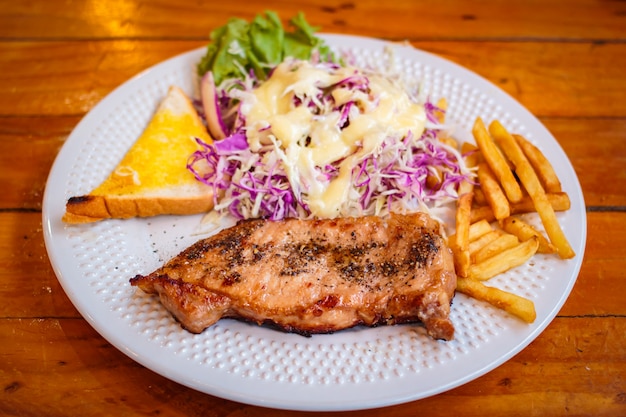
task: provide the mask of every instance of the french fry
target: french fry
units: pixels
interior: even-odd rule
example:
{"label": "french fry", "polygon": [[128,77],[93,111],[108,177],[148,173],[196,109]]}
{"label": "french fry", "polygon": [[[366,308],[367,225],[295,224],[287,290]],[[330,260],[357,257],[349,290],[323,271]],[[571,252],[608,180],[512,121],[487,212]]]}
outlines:
{"label": "french fry", "polygon": [[[472,169],[476,167],[479,162],[481,156],[480,151],[477,147],[465,141],[461,146],[461,152],[464,157],[467,168]],[[460,183],[458,192],[460,196],[461,195],[469,192],[473,192],[475,187],[473,181],[466,179]]]}
{"label": "french fry", "polygon": [[[566,211],[570,209],[571,203],[569,196],[566,192],[559,192],[546,194],[548,200],[555,211]],[[520,202],[511,204],[511,210],[512,214],[520,214],[524,213],[535,212],[536,208],[531,197],[526,195]]]}
{"label": "french fry", "polygon": [[[445,124],[445,114],[447,110],[448,106],[446,98],[440,98],[436,104],[436,109],[433,110],[433,114],[437,119],[440,124]],[[452,137],[448,136],[445,131],[441,131],[438,137],[440,141],[449,146],[456,148],[458,147],[458,142]]]}
{"label": "french fry", "polygon": [[489,204],[496,219],[500,219],[508,217],[510,214],[510,206],[508,201],[496,178],[489,167],[485,162],[478,165],[478,172],[477,170],[478,179],[481,185],[481,190],[483,191],[485,198]]}
{"label": "french fry", "polygon": [[556,193],[562,191],[561,183],[551,164],[542,152],[535,146],[521,135],[514,135],[513,136],[534,169],[547,193]]}
{"label": "french fry", "polygon": [[469,192],[460,196],[457,202],[457,208],[455,216],[456,226],[456,230],[451,247],[454,256],[456,274],[463,277],[467,276],[470,263],[469,246],[470,218],[473,193]]}
{"label": "french fry", "polygon": [[498,180],[502,187],[509,201],[514,202],[520,201],[523,195],[521,188],[517,182],[506,160],[496,145],[485,126],[481,118],[477,118],[473,127],[472,132],[477,144],[481,151],[483,157]]}
{"label": "french fry", "polygon": [[475,186],[474,189],[474,203],[479,206],[481,206],[488,205],[488,201],[487,201],[484,193],[480,187],[481,186]]}
{"label": "french fry", "polygon": [[461,152],[464,156],[466,160],[468,166],[475,167],[479,163],[484,161],[480,150],[477,146],[471,143],[467,142],[463,142],[461,146]]}
{"label": "french fry", "polygon": [[[552,193],[546,195],[550,203],[555,211],[566,211],[570,209],[571,203],[568,194],[564,192]],[[470,221],[473,223],[482,220],[486,220],[489,222],[496,220],[491,207],[487,205],[485,206],[473,207]],[[529,196],[525,196],[520,202],[510,204],[511,215],[516,214],[521,214],[535,212],[537,211],[532,201]]]}
{"label": "french fry", "polygon": [[436,106],[437,108],[433,113],[437,119],[440,123],[444,123],[445,119],[445,113],[447,109],[447,101],[445,98],[441,98],[437,101]]}
{"label": "french fry", "polygon": [[441,171],[435,169],[434,172],[429,172],[431,173],[427,174],[426,181],[426,186],[430,189],[439,189],[442,182],[442,176]]}
{"label": "french fry", "polygon": [[467,155],[470,153],[479,152],[479,148],[475,145],[469,142],[463,142],[461,146],[461,151],[463,155]]}
{"label": "french fry", "polygon": [[529,224],[518,218],[514,217],[509,217],[501,220],[499,223],[501,228],[507,232],[517,236],[521,241],[525,241],[535,236],[537,237],[539,244],[537,252],[540,253],[549,254],[556,253],[556,249],[548,239],[541,233]]}
{"label": "french fry", "polygon": [[479,264],[496,255],[518,245],[520,241],[517,236],[508,233],[504,233],[495,240],[491,242],[484,246],[474,254],[473,259],[473,263]]}
{"label": "french fry", "polygon": [[493,229],[490,223],[486,221],[479,221],[470,225],[469,230],[469,242],[473,241],[479,238],[483,235],[487,233],[492,231]]}
{"label": "french fry", "polygon": [[503,251],[479,263],[471,265],[468,272],[468,277],[479,280],[486,280],[515,267],[523,264],[531,258],[536,252],[538,248],[538,240],[534,237],[511,248]]}
{"label": "french fry", "polygon": [[[454,255],[455,269],[459,276],[467,276],[470,263],[469,245],[470,237],[470,218],[473,199],[473,182],[465,178],[461,183],[458,190],[459,196],[457,203],[457,210],[455,216],[456,230],[456,234],[453,240],[452,249]],[[470,151],[465,157],[465,162],[467,167],[474,168],[479,153]],[[468,144],[464,143],[461,148],[468,151]]]}
{"label": "french fry", "polygon": [[525,298],[517,295],[494,287],[490,287],[477,280],[469,278],[457,278],[457,290],[473,298],[487,302],[498,308],[502,309],[514,315],[528,323],[533,323],[536,318],[536,312],[534,304],[531,300]]}
{"label": "french fry", "polygon": [[492,209],[488,204],[484,206],[473,207],[470,216],[470,221],[472,223],[484,220],[490,222],[492,222],[496,220],[495,216]]}
{"label": "french fry", "polygon": [[[495,119],[487,129],[481,119],[477,117],[472,132],[478,146],[463,144],[460,151],[466,156],[473,152],[478,182],[472,186],[466,185],[465,192],[471,191],[471,209],[468,216],[467,200],[457,207],[463,206],[462,221],[463,245],[462,257],[463,275],[458,275],[457,290],[477,299],[486,301],[517,316],[531,324],[536,318],[535,308],[532,301],[506,291],[484,285],[482,282],[525,263],[537,253],[556,253],[563,258],[576,256],[556,219],[555,211],[569,210],[571,205],[569,195],[562,190],[561,183],[552,166],[540,150],[520,135],[512,135]],[[548,237],[531,225],[512,215],[533,212],[538,213]],[[499,228],[494,229],[491,223],[498,220]]]}
{"label": "french fry", "polygon": [[494,138],[514,165],[516,174],[527,191],[535,206],[550,240],[557,249],[559,256],[564,259],[573,258],[575,254],[560,226],[556,217],[555,212],[547,197],[545,192],[533,168],[512,135],[496,120],[490,124],[489,131]]}
{"label": "french fry", "polygon": [[[468,243],[473,241],[481,237],[481,236],[494,230],[489,222],[485,220],[481,220],[479,221],[468,225],[468,238],[467,236]],[[458,229],[456,233],[448,237],[449,241],[454,243],[458,242],[457,236],[458,234]]]}
{"label": "french fry", "polygon": [[493,230],[489,232],[470,242],[469,246],[470,260],[475,253],[486,245],[495,240],[503,233],[499,230]]}
{"label": "french fry", "polygon": [[444,135],[446,134],[440,134],[439,139],[441,142],[451,147],[456,149],[458,148],[458,144],[457,140],[453,137],[447,136]]}
{"label": "french fry", "polygon": [[[465,194],[471,193],[473,194],[474,187],[472,182],[468,180],[464,180],[460,182],[458,192],[459,196],[461,196]],[[473,201],[473,196],[472,198],[472,203]]]}

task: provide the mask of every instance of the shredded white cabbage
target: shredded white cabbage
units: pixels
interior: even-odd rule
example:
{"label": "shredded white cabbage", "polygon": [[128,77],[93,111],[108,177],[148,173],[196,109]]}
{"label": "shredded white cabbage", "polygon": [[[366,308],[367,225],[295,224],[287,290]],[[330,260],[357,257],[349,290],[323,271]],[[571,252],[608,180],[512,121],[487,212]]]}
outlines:
{"label": "shredded white cabbage", "polygon": [[[239,218],[268,218],[303,217],[333,218],[339,216],[384,215],[391,212],[446,210],[446,205],[457,198],[458,183],[473,175],[464,164],[463,157],[455,147],[441,141],[439,137],[447,128],[435,116],[436,107],[426,100],[420,101],[420,89],[415,84],[407,86],[401,76],[393,72],[385,73],[329,63],[317,63],[288,59],[275,68],[267,81],[258,84],[253,80],[227,80],[219,89],[230,104],[223,113],[232,119],[231,136],[196,153],[189,166],[199,179],[213,186],[220,197],[215,209],[221,212],[227,211]],[[211,169],[201,173],[193,167],[202,159]]]}

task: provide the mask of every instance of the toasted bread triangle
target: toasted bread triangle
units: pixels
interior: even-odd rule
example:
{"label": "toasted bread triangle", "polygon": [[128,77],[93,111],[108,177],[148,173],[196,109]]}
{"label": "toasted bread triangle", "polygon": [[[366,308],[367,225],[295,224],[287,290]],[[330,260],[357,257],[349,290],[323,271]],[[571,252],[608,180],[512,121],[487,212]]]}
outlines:
{"label": "toasted bread triangle", "polygon": [[70,223],[88,223],[110,218],[148,217],[166,214],[192,214],[205,212],[213,208],[213,193],[210,187],[198,181],[186,167],[187,160],[198,147],[195,137],[207,143],[211,143],[211,138],[191,102],[184,92],[176,86],[172,86],[156,111],[145,130],[128,151],[107,179],[87,195],[71,197],[67,202],[63,221]]}

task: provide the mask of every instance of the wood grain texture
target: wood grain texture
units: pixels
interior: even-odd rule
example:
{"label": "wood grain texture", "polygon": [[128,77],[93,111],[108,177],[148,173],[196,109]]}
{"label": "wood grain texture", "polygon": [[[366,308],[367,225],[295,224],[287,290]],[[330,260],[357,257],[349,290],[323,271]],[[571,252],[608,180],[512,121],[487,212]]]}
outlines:
{"label": "wood grain texture", "polygon": [[626,2],[606,0],[506,0],[421,2],[408,0],[390,2],[307,0],[301,3],[282,0],[235,0],[228,2],[204,0],[83,0],[0,0],[0,215],[0,416],[125,416],[148,415],[187,416],[316,416],[320,414],[274,410],[231,402],[184,387],[141,366],[102,338],[78,312],[60,286],[45,250],[41,217],[42,199],[48,172],[61,146],[82,117],[113,89],[153,65],[183,52],[206,45],[210,31],[234,15],[248,19],[265,9],[277,10],[284,21],[301,9],[309,22],[327,32],[370,36],[396,41],[409,41],[416,47],[458,63],[493,82],[539,117],[564,149],[579,178],[587,205],[588,239],[581,271],[572,292],[554,321],[530,345],[498,368],[460,387],[420,401],[361,412],[334,413],[339,416],[619,416],[626,416],[626,306],[623,295],[626,291],[626,11]]}
{"label": "wood grain texture", "polygon": [[83,115],[115,88],[119,86],[125,81],[151,66],[173,56],[203,45],[203,43],[186,41],[144,42],[121,40],[117,41],[71,42],[0,42],[0,70],[3,74],[0,84],[0,115]]}
{"label": "wood grain texture", "polygon": [[604,118],[590,119],[586,118],[574,119],[547,118],[541,120],[555,137],[563,148],[575,170],[582,188],[586,205],[594,207],[606,206],[613,207],[626,207],[626,146],[626,118]]}
{"label": "wood grain texture", "polygon": [[46,252],[43,237],[41,213],[8,212],[10,213],[0,213],[0,301],[0,318],[70,317],[77,318],[81,317],[67,297],[55,275]]}
{"label": "wood grain texture", "polygon": [[[527,42],[451,42],[412,42],[415,47],[434,53],[461,65],[486,78],[511,95],[538,117],[626,117],[626,83],[623,70],[626,66],[626,43],[609,44],[544,42],[539,45]],[[207,45],[204,41],[103,40],[99,41],[47,42],[0,42],[0,71],[4,75],[0,80],[0,115],[82,115],[123,82],[151,66],[181,53]]]}
{"label": "wood grain texture", "polygon": [[0,124],[0,164],[3,168],[0,172],[0,187],[3,191],[0,195],[0,209],[28,209],[41,210],[41,204],[49,171],[57,154],[67,138],[80,119],[79,117],[65,117],[8,117],[2,118]]}
{"label": "wood grain texture", "polygon": [[618,267],[626,257],[626,212],[615,212],[605,213],[593,212],[587,214],[588,228],[587,244],[581,269],[578,279],[568,299],[559,314],[565,316],[607,316],[626,317],[626,304],[623,300],[623,294],[619,288],[624,288],[622,283],[626,281],[626,269]]}
{"label": "wood grain texture", "polygon": [[[53,319],[20,319],[0,320],[0,343],[5,361],[0,362],[0,413],[4,415],[97,416],[123,415],[214,416],[311,416],[320,414],[272,410],[239,404],[200,393],[168,380],[138,365],[106,342],[84,320]],[[430,398],[387,408],[334,414],[340,416],[412,416],[424,414],[431,416],[514,416],[575,415],[616,416],[625,410],[624,376],[626,372],[626,346],[622,336],[626,331],[626,320],[606,318],[558,318],[525,350],[491,372],[463,386]],[[15,338],[20,340],[20,345],[10,342]],[[32,401],[38,394],[42,400]]]}
{"label": "wood grain texture", "polygon": [[115,0],[104,2],[92,0],[82,1],[79,5],[66,2],[41,0],[24,2],[1,0],[0,7],[4,11],[0,16],[0,39],[27,39],[162,38],[171,39],[194,38],[207,39],[209,31],[235,16],[250,20],[257,13],[267,10],[277,10],[284,22],[301,10],[309,22],[327,32],[361,34],[382,38],[398,39],[463,39],[598,40],[626,39],[626,7],[620,2],[593,0],[575,0],[568,2],[567,11],[560,0],[541,0],[519,1],[493,0],[474,2],[459,0],[445,0],[436,3],[396,0],[391,8],[386,2],[371,0],[332,2],[321,0],[311,0],[296,2],[270,0],[192,1],[161,0],[157,1],[127,0]]}

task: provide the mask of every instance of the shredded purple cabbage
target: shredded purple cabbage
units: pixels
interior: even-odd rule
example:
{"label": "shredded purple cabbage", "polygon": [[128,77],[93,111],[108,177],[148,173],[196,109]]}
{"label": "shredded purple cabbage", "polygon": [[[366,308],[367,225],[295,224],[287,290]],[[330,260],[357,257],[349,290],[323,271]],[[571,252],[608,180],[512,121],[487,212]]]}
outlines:
{"label": "shredded purple cabbage", "polygon": [[[245,121],[239,107],[240,96],[238,92],[249,92],[257,85],[257,80],[251,78],[244,80],[237,80],[220,86],[219,105],[224,124],[229,127],[229,137],[209,143],[196,139],[200,147],[189,159],[187,167],[197,179],[213,188],[216,209],[228,212],[236,218],[243,219],[254,217],[278,220],[290,217],[308,217],[312,214],[306,202],[306,186],[294,186],[290,180],[282,160],[273,154],[277,152],[274,146],[268,145],[254,152],[249,147],[245,131]],[[439,131],[428,128],[417,138],[411,132],[401,139],[390,137],[381,142],[380,150],[358,161],[352,170],[351,187],[358,195],[357,201],[361,213],[372,213],[379,206],[385,206],[390,211],[398,204],[406,206],[407,200],[417,204],[433,202],[443,199],[454,199],[460,182],[468,178],[468,174],[461,169],[461,156],[438,139]],[[331,107],[340,114],[338,126],[341,130],[349,125],[350,110],[357,103],[350,101],[335,107],[330,88],[313,97],[294,97],[294,105]],[[367,92],[369,79],[361,74],[355,74],[341,80],[332,87]],[[332,164],[316,168],[318,175],[330,180],[338,176],[338,165]],[[424,105],[427,120],[433,125],[440,124],[435,113],[444,111],[428,101]],[[429,187],[426,179],[430,176],[435,176],[439,179],[435,187]]]}

